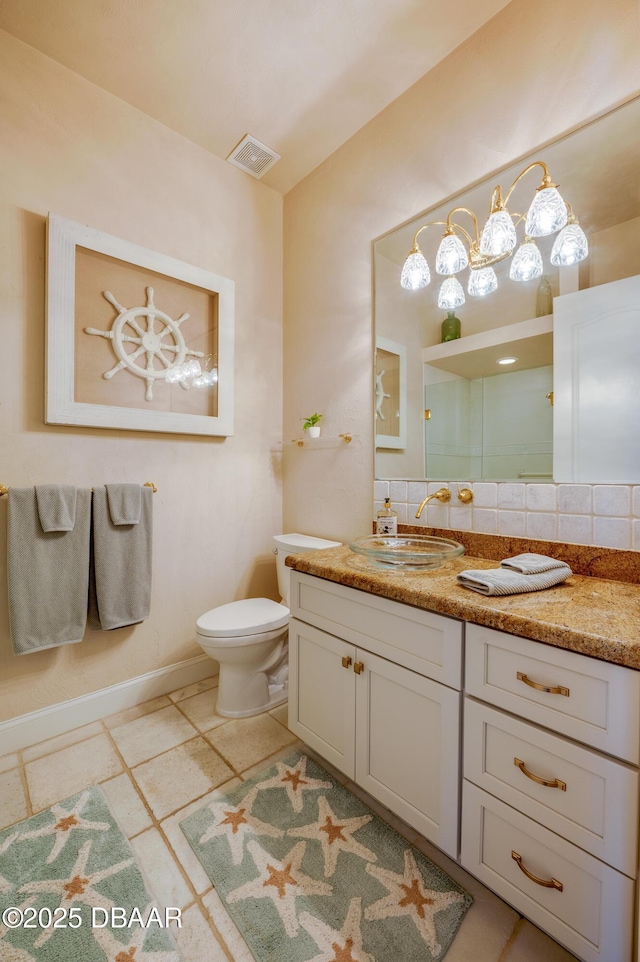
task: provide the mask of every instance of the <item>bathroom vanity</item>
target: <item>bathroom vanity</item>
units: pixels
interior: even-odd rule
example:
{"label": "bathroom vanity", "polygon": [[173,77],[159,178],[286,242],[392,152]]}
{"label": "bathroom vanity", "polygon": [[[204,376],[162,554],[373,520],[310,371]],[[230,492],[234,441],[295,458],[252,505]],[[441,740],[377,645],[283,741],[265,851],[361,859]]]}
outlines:
{"label": "bathroom vanity", "polygon": [[399,574],[373,569],[344,547],[292,559],[291,594],[289,727],[312,748],[585,962],[633,962],[635,937],[640,747],[640,587],[576,575],[560,589],[525,596],[485,597],[458,586],[454,576],[466,567],[493,567],[496,563],[462,557],[429,574]]}

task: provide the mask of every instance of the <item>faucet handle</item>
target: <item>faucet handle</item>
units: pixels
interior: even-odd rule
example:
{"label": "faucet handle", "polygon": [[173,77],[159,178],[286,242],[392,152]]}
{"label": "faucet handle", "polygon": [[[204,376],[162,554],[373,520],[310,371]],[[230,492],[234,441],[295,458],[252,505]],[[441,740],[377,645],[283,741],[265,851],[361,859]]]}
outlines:
{"label": "faucet handle", "polygon": [[468,488],[460,488],[458,485],[457,493],[458,499],[464,504],[468,504],[472,502],[474,495],[472,490]]}

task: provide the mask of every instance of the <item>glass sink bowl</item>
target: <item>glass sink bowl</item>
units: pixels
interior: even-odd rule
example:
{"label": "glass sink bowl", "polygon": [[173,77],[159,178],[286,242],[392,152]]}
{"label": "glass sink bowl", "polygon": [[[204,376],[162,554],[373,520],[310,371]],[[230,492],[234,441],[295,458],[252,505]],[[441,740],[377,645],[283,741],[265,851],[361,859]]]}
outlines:
{"label": "glass sink bowl", "polygon": [[463,545],[456,541],[434,536],[420,535],[372,535],[357,539],[348,545],[351,550],[365,557],[372,565],[389,570],[404,571],[423,571],[439,568],[448,561],[463,554],[465,549]]}

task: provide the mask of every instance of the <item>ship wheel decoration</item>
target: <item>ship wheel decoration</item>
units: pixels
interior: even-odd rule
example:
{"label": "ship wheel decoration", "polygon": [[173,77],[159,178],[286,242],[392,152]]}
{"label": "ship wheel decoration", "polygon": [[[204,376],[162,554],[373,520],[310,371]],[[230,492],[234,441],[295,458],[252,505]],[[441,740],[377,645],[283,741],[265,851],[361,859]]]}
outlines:
{"label": "ship wheel decoration", "polygon": [[[147,305],[127,309],[118,302],[111,292],[104,290],[103,295],[118,313],[110,331],[103,331],[92,328],[84,328],[87,334],[100,336],[112,341],[114,351],[119,360],[115,366],[103,374],[104,379],[110,379],[121,370],[126,370],[146,381],[145,400],[152,401],[154,382],[166,379],[169,372],[182,366],[186,356],[202,358],[205,353],[189,349],[180,330],[182,323],[189,318],[189,313],[184,313],[175,320],[156,307],[153,301],[154,292],[152,287],[146,287]],[[189,386],[185,379],[180,379],[179,383],[186,390]],[[126,345],[133,345],[128,350]]]}

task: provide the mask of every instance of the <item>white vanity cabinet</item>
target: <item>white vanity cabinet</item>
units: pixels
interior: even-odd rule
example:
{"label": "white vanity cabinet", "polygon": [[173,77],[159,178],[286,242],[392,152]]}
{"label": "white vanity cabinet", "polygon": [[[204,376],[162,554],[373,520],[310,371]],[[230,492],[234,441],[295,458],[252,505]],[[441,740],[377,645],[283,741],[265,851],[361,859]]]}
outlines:
{"label": "white vanity cabinet", "polygon": [[289,630],[289,728],[312,748],[455,859],[458,853],[459,825],[459,747],[462,669],[462,622],[294,571],[291,576],[291,618]]}
{"label": "white vanity cabinet", "polygon": [[632,962],[634,897],[638,855],[638,765],[640,761],[640,674],[636,671],[476,625],[467,625],[464,720],[464,766],[461,861],[464,867],[585,962]]}

